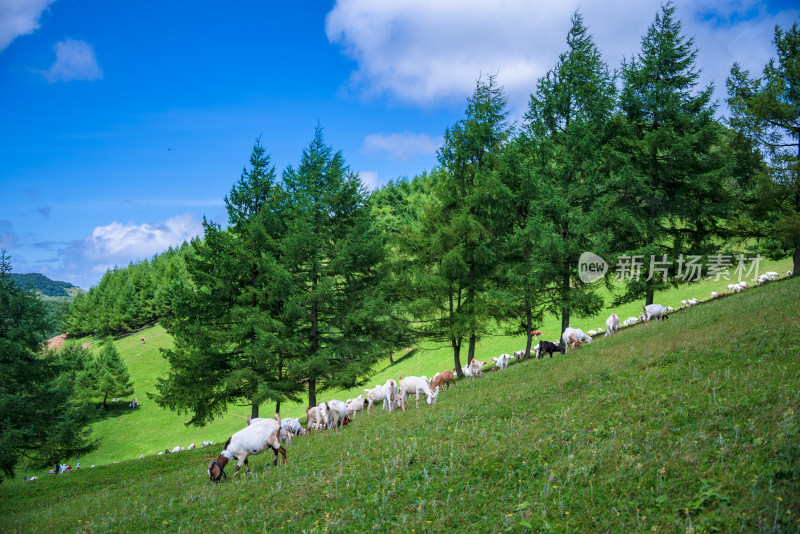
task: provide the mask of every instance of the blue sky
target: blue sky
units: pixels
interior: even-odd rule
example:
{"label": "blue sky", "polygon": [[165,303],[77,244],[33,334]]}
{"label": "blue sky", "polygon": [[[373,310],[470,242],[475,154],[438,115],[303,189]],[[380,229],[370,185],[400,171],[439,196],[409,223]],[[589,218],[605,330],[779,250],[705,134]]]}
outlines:
{"label": "blue sky", "polygon": [[[578,6],[611,68],[638,51],[641,38],[661,4],[651,0],[559,1],[505,0],[501,3],[457,0],[339,0],[335,2],[187,1],[125,3],[90,0],[0,0],[0,244],[12,257],[14,272],[37,272],[87,288],[97,283],[107,268],[146,258],[199,233],[203,216],[225,223],[224,199],[246,163],[255,140],[259,135],[279,174],[288,164],[296,164],[319,123],[327,140],[370,188],[402,176],[412,177],[436,165],[436,150],[446,127],[462,117],[466,101],[479,77],[494,73],[509,95],[512,119],[520,117],[538,78],[553,66],[564,45],[571,14]],[[686,35],[695,37],[704,84],[714,82],[724,114],[724,80],[734,60],[757,73],[772,54],[771,37],[776,22],[785,27],[800,19],[800,11],[790,2],[709,1],[676,2]]]}

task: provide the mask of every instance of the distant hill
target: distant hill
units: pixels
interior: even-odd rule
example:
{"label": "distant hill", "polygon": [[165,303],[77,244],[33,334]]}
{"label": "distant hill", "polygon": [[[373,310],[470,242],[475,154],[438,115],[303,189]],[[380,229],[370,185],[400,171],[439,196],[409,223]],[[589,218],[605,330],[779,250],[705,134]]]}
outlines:
{"label": "distant hill", "polygon": [[10,275],[13,281],[20,286],[26,286],[39,292],[44,297],[59,297],[70,301],[74,296],[83,290],[72,284],[67,282],[53,280],[40,273],[17,274],[13,273]]}

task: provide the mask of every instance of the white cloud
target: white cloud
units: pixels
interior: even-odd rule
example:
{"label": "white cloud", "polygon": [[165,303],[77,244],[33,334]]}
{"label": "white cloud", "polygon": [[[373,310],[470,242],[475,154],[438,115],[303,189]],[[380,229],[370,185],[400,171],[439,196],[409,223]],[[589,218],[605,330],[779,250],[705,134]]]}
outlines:
{"label": "white cloud", "polygon": [[58,251],[62,261],[61,265],[55,269],[61,277],[87,289],[97,284],[105,271],[114,266],[124,266],[131,262],[137,262],[163,252],[171,246],[175,247],[186,241],[203,234],[202,223],[194,218],[190,213],[172,217],[163,222],[135,224],[115,222],[95,228],[89,236],[82,240],[72,242],[65,248]]}
{"label": "white cloud", "polygon": [[175,246],[202,233],[202,224],[188,213],[170,218],[164,222],[136,224],[113,222],[107,225],[96,227],[90,236],[84,240],[84,251],[88,258],[95,259],[129,257],[133,259],[143,259],[164,251],[170,246]]}
{"label": "white cloud", "polygon": [[55,0],[2,0],[0,3],[0,53],[4,50],[16,37],[32,33],[40,27],[39,18],[44,11]]}
{"label": "white cloud", "polygon": [[39,71],[51,84],[59,81],[64,82],[75,80],[84,80],[91,81],[103,78],[103,73],[96,60],[92,46],[84,41],[66,39],[65,41],[59,42],[54,45],[56,60],[47,71]]}
{"label": "white cloud", "polygon": [[[579,8],[611,70],[618,68],[623,57],[629,57],[639,51],[642,37],[664,0],[619,0],[566,3],[560,0],[505,0],[501,2],[453,0],[394,0],[390,2],[375,2],[371,0],[338,0],[325,21],[328,39],[342,48],[343,52],[357,62],[358,68],[351,74],[350,87],[368,97],[385,96],[417,105],[430,106],[444,101],[461,102],[471,94],[479,77],[495,73],[508,94],[511,107],[520,110],[535,90],[536,81],[555,65],[559,54],[564,51],[572,13]],[[769,15],[761,3],[692,0],[678,4],[677,16],[684,22],[684,34],[696,37],[696,45],[702,49],[697,63],[703,70],[703,82],[715,81],[718,97],[724,96],[724,80],[733,62],[738,59],[742,64],[763,65],[773,52],[771,43],[772,29],[777,21],[788,27],[798,15],[798,10],[784,10],[778,15]]]}
{"label": "white cloud", "polygon": [[385,153],[390,159],[408,160],[421,157],[434,155],[443,142],[441,137],[434,138],[424,133],[418,134],[405,132],[403,133],[393,133],[388,135],[380,134],[371,134],[366,136],[362,144],[362,150],[366,153]]}

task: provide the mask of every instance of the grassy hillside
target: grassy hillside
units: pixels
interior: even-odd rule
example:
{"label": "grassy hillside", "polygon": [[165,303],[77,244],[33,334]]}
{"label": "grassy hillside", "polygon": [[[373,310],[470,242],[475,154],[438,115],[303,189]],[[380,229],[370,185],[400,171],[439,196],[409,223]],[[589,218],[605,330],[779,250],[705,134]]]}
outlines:
{"label": "grassy hillside", "polygon": [[[155,379],[167,370],[169,364],[161,357],[159,349],[171,345],[171,339],[159,325],[141,333],[123,338],[116,342],[118,349],[129,367],[141,408],[129,411],[127,401],[112,405],[106,418],[94,426],[95,435],[103,437],[103,444],[98,451],[81,459],[83,465],[104,464],[151,455],[177,445],[186,446],[193,442],[200,443],[205,440],[222,441],[242,427],[250,410],[249,406],[232,407],[228,415],[204,428],[185,427],[183,423],[190,417],[161,409],[147,399],[147,392],[154,392]],[[412,351],[398,353],[394,366],[386,359],[375,365],[375,373],[366,387],[370,387],[401,375],[433,376],[436,372],[453,367],[452,348],[422,343]],[[705,281],[658,294],[656,301],[679,309],[681,299],[695,298],[707,298],[712,290],[719,291],[726,289],[727,281]],[[480,341],[476,353],[479,359],[491,362],[492,357],[524,348],[524,336],[488,336]],[[560,331],[560,318],[548,317],[541,327],[545,339],[558,340]],[[605,310],[594,319],[576,319],[572,324],[587,331],[603,325],[610,311]],[[336,392],[324,392],[318,397],[320,401],[336,398],[343,400],[354,397],[363,392],[363,387]],[[283,403],[281,411],[283,417],[305,417],[305,404],[297,405]],[[623,319],[641,313],[641,304],[633,303],[613,309]],[[791,265],[791,260],[761,264],[761,271],[774,270],[784,273]],[[271,416],[275,406],[262,406],[263,415]],[[466,364],[466,348],[462,352],[462,364]],[[139,343],[141,335],[148,341],[143,345]],[[741,294],[732,296],[734,300],[740,298]]]}
{"label": "grassy hillside", "polygon": [[1,485],[3,531],[211,531],[227,528],[243,531],[363,532],[373,530],[488,532],[507,531],[679,531],[797,531],[800,526],[800,428],[796,415],[800,406],[800,278],[778,282],[677,313],[670,321],[627,329],[618,335],[557,358],[526,362],[478,380],[464,381],[441,394],[437,404],[390,415],[382,413],[359,417],[346,431],[298,438],[290,448],[288,464],[273,469],[270,456],[254,457],[252,474],[210,485],[205,474],[208,458],[222,447],[124,462],[26,483],[19,479]]}

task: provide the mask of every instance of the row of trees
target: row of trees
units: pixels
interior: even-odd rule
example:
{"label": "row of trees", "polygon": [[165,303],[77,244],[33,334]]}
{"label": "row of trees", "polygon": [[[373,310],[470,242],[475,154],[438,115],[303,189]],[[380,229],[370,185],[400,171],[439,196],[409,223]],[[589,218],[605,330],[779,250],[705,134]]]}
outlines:
{"label": "row of trees", "polygon": [[[564,53],[536,85],[522,124],[509,124],[505,94],[494,76],[478,82],[462,119],[446,130],[437,169],[412,180],[395,182],[367,196],[359,180],[317,129],[298,166],[284,169],[280,181],[260,141],[256,141],[249,163],[225,200],[230,224],[227,229],[204,220],[205,236],[180,250],[172,275],[163,277],[161,307],[155,313],[175,339],[175,347],[165,352],[172,370],[158,382],[157,403],[191,415],[190,423],[203,425],[226,411],[231,403],[251,404],[254,417],[263,402],[298,401],[306,392],[311,406],[322,389],[355,386],[378,357],[421,338],[449,343],[460,375],[462,347],[471,361],[480,338],[499,329],[528,335],[547,313],[560,317],[564,329],[575,316],[593,316],[604,306],[596,287],[577,277],[580,253],[590,250],[613,263],[623,254],[668,259],[719,252],[723,243],[731,250],[756,237],[760,252],[780,257],[800,245],[800,182],[798,176],[797,26],[774,35],[779,57],[768,65],[759,81],[734,66],[729,83],[730,124],[716,120],[711,87],[698,88],[697,51],[669,4],[662,7],[641,42],[641,50],[623,63],[618,75],[612,74],[578,12],[573,17]],[[652,301],[655,293],[679,282],[679,263],[646,264],[617,292],[616,302]]]}
{"label": "row of trees", "polygon": [[252,415],[257,418],[259,405],[269,400],[279,403],[286,399],[298,401],[300,393],[307,390],[309,404],[316,404],[316,392],[327,388],[354,386],[381,353],[378,324],[385,305],[380,290],[384,273],[384,241],[373,222],[364,189],[357,175],[348,169],[341,154],[325,144],[321,128],[317,129],[298,166],[285,169],[280,182],[260,141],[256,142],[249,164],[225,200],[230,224],[227,230],[212,222],[204,220],[205,238],[193,240],[185,256],[187,279],[172,289],[172,316],[161,321],[176,342],[165,354],[171,365],[168,375],[158,381],[156,403],[193,416],[189,422],[202,425],[226,411],[229,404],[245,399],[252,407]]}
{"label": "row of trees", "polygon": [[185,243],[177,249],[171,248],[149,260],[133,263],[124,268],[117,268],[107,271],[97,286],[91,288],[90,292],[77,294],[70,305],[68,312],[61,322],[64,329],[74,335],[116,336],[153,323],[171,314],[171,304],[169,300],[169,289],[177,279],[185,277],[183,261],[183,256],[189,244]]}

